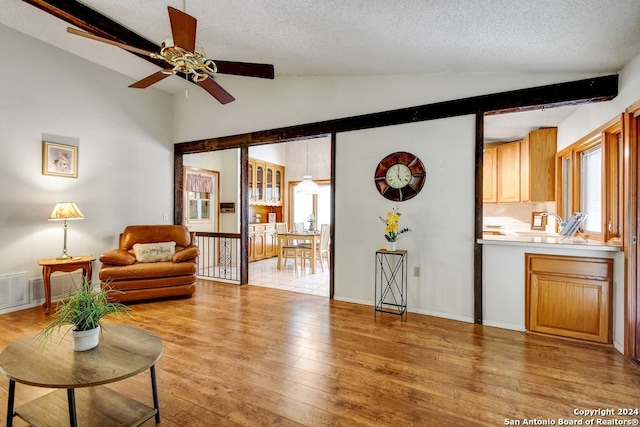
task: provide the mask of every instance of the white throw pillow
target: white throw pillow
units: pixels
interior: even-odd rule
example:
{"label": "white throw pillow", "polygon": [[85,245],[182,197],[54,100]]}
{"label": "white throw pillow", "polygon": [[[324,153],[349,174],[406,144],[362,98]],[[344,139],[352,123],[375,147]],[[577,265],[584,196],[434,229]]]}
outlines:
{"label": "white throw pillow", "polygon": [[133,249],[137,262],[144,263],[167,261],[171,261],[173,256],[175,253],[175,241],[165,242],[141,244],[139,243],[133,245]]}

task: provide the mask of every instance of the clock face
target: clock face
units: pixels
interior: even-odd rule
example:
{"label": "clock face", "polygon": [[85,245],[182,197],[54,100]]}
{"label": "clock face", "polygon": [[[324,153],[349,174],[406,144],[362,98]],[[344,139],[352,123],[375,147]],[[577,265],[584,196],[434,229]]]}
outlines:
{"label": "clock face", "polygon": [[404,188],[410,181],[412,176],[411,171],[406,165],[399,163],[393,165],[386,170],[385,179],[388,185],[395,189]]}
{"label": "clock face", "polygon": [[375,171],[374,180],[376,187],[382,196],[390,200],[397,201],[403,201],[408,200],[416,196],[423,187],[426,177],[424,166],[418,157],[408,152],[396,152],[387,156],[380,162]]}

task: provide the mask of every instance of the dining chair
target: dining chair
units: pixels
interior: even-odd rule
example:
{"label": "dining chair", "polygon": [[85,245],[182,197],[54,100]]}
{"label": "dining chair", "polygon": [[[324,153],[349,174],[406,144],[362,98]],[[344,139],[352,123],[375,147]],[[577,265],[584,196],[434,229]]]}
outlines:
{"label": "dining chair", "polygon": [[[297,233],[303,233],[305,232],[304,227],[304,222],[300,222],[298,223],[294,223],[294,232]],[[309,246],[311,243],[311,241],[307,239],[299,239],[295,241],[295,245],[296,244],[300,246]]]}
{"label": "dining chair", "polygon": [[280,249],[279,256],[282,262],[282,268],[286,268],[287,259],[294,259],[294,270],[297,270],[298,266],[298,260],[301,255],[299,244],[298,246],[295,241],[286,237],[283,233],[287,233],[287,227],[285,223],[276,223],[276,232]]}
{"label": "dining chair", "polygon": [[301,253],[301,264],[303,271],[306,266],[306,262],[307,258],[310,262],[320,262],[321,271],[324,272],[324,260],[327,260],[327,265],[330,269],[329,253],[330,233],[330,228],[329,224],[321,224],[320,239],[316,251],[316,259],[312,261],[313,251],[311,245],[303,245],[300,247]]}

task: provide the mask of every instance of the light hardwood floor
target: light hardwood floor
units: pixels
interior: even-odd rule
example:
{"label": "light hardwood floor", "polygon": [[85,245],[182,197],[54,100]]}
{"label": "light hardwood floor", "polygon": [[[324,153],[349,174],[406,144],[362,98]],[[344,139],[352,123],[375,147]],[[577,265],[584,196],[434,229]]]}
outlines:
{"label": "light hardwood floor", "polygon": [[[407,321],[402,323],[397,316],[386,314],[374,317],[372,307],[329,300],[323,297],[264,287],[235,285],[201,281],[193,298],[132,305],[134,316],[121,322],[143,326],[163,339],[164,353],[156,366],[163,426],[407,426],[506,426],[509,420],[554,420],[557,426],[560,419],[640,419],[640,415],[607,417],[573,415],[575,410],[640,408],[640,369],[609,346],[605,346],[493,328],[409,313]],[[0,316],[0,349],[21,336],[40,330],[47,319],[40,307]],[[152,403],[148,372],[108,386],[148,404]],[[16,391],[17,405],[48,391],[18,384]],[[5,424],[8,379],[0,377],[0,423]]]}

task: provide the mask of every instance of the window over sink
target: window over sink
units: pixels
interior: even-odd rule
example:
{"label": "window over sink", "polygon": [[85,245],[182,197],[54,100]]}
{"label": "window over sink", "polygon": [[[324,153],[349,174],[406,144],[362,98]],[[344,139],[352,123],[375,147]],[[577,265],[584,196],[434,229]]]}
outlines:
{"label": "window over sink", "polygon": [[623,156],[622,129],[622,117],[619,116],[559,152],[557,156],[557,206],[558,214],[567,219],[575,211],[586,212],[588,216],[583,226],[583,231],[591,239],[607,242],[619,240],[622,232],[622,172],[621,168]]}

